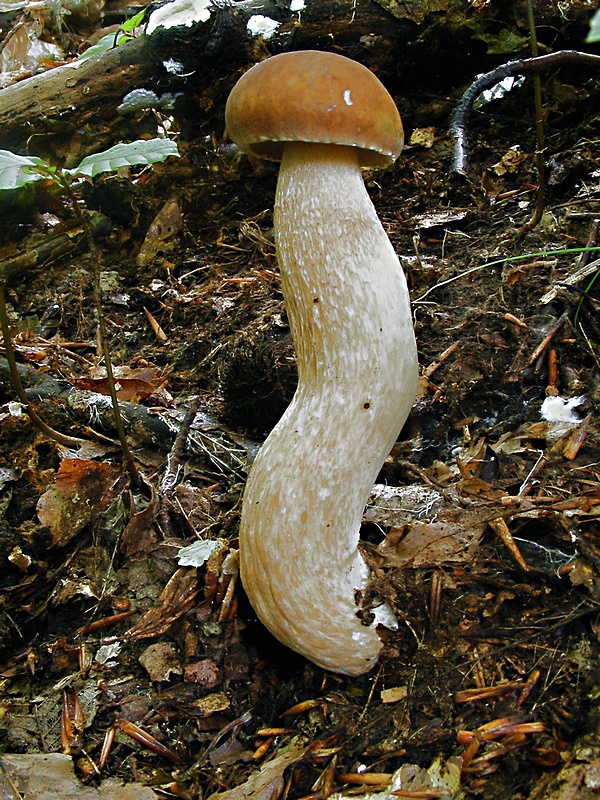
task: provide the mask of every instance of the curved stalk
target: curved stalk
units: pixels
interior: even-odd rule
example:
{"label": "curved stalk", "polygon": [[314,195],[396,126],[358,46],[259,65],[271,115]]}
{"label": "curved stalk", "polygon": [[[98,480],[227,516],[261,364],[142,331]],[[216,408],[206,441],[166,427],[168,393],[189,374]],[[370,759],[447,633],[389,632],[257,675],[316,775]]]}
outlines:
{"label": "curved stalk", "polygon": [[143,485],[142,480],[128,442],[121,414],[112,364],[109,339],[107,331],[101,292],[100,281],[102,266],[100,251],[96,244],[91,226],[86,216],[82,213],[68,177],[61,173],[57,178],[59,184],[63,187],[70,199],[75,215],[85,234],[92,258],[93,284],[93,292],[101,344],[105,365],[109,394],[111,399],[115,424],[123,455],[125,466],[135,488],[140,489]]}
{"label": "curved stalk", "polygon": [[[327,669],[353,675],[368,671],[378,659],[381,643],[374,626],[362,625],[356,599],[366,588],[370,571],[357,548],[362,511],[378,473],[409,413],[417,387],[417,357],[407,288],[400,264],[365,189],[355,147],[287,142],[284,150],[275,203],[275,233],[285,301],[298,362],[299,385],[291,404],[259,452],[246,485],[240,535],[241,577],[250,601],[264,624],[280,641]],[[376,621],[392,625],[396,622],[385,605],[376,610]]]}

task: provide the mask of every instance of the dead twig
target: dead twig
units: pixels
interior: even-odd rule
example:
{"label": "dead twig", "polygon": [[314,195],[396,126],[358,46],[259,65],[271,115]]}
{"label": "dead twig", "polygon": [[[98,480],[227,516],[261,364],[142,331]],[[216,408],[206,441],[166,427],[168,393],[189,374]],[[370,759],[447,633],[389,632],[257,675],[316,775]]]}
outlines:
{"label": "dead twig", "polygon": [[171,529],[169,513],[169,505],[182,468],[182,461],[191,426],[198,412],[200,400],[197,396],[192,402],[184,418],[179,431],[167,460],[167,468],[160,485],[160,508],[158,520],[164,535],[168,537],[171,533]]}
{"label": "dead twig", "polygon": [[519,565],[524,572],[529,572],[531,569],[521,554],[505,521],[502,517],[493,520],[489,520],[488,524],[497,535],[508,550],[514,559]]}
{"label": "dead twig", "polygon": [[12,778],[7,766],[4,761],[0,757],[0,769],[3,775],[3,779],[8,785],[8,786],[13,793],[16,800],[23,800],[24,796],[19,791],[17,785]]}
{"label": "dead twig", "polygon": [[451,120],[449,131],[454,147],[454,152],[451,173],[466,175],[468,163],[467,126],[474,102],[483,91],[508,77],[523,73],[537,72],[559,64],[570,63],[600,67],[600,56],[571,50],[565,50],[527,59],[518,59],[508,62],[477,78],[465,92],[455,110]]}
{"label": "dead twig", "polygon": [[538,346],[535,349],[528,360],[525,366],[529,367],[538,361],[549,345],[565,324],[568,318],[568,312],[564,312],[561,316],[551,330]]}

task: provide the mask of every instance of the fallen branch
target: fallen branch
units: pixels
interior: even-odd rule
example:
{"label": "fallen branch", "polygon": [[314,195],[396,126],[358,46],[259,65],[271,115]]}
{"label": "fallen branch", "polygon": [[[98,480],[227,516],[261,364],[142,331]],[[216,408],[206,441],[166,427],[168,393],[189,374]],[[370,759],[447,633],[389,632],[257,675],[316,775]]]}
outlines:
{"label": "fallen branch", "polygon": [[[114,436],[114,414],[110,397],[102,394],[76,388],[67,382],[59,380],[19,363],[18,369],[27,399],[44,406],[45,415],[53,417],[54,426],[72,432],[76,419],[77,434],[83,438],[90,428],[106,436]],[[192,428],[187,438],[187,450],[210,469],[212,475],[228,474],[242,479],[254,448],[252,443],[240,444],[240,437],[233,438],[203,412],[203,425]],[[180,432],[185,410],[167,409],[157,412],[139,404],[121,401],[119,407],[129,442],[132,447],[151,446],[159,450],[170,449]],[[11,375],[8,361],[0,356],[0,386],[8,393],[12,393]],[[120,445],[114,441],[115,450]]]}

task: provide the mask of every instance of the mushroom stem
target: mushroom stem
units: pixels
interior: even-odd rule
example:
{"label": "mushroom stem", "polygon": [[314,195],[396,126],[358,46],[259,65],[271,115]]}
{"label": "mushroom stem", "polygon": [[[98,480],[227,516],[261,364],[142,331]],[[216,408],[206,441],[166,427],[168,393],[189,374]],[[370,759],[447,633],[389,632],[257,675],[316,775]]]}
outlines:
{"label": "mushroom stem", "polygon": [[[417,359],[407,286],[397,257],[379,220],[364,184],[355,147],[290,142],[285,145],[275,200],[275,236],[286,306],[298,362],[299,384],[291,404],[262,447],[252,467],[245,491],[240,537],[241,575],[249,599],[264,624],[280,641],[326,669],[356,676],[371,669],[378,657],[382,644],[374,627],[361,623],[356,598],[366,587],[370,572],[357,547],[363,509],[378,473],[410,411],[416,390]],[[376,621],[392,625],[396,622],[385,605],[376,610]]]}

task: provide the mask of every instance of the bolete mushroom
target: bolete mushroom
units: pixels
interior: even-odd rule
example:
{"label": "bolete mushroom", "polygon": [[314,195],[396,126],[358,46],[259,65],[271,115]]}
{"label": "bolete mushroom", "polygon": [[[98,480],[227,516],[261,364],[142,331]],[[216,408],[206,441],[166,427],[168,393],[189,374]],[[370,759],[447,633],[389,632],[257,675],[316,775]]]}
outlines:
{"label": "bolete mushroom", "polygon": [[365,188],[360,166],[384,166],[393,162],[403,146],[403,133],[399,113],[388,91],[367,68],[342,56],[325,52],[301,51],[274,56],[250,68],[233,88],[226,106],[226,130],[240,149],[252,155],[281,162],[274,209],[274,232],[285,302],[298,364],[299,385],[289,407],[261,448],[251,468],[244,495],[240,535],[241,579],[250,601],[262,622],[281,642],[326,669],[355,676],[369,670],[377,661],[382,645],[375,624],[393,625],[397,622],[385,604],[361,619],[360,600],[369,580],[369,569],[358,547],[361,518],[371,488],[410,411],[416,391],[417,358],[407,286],[401,266]]}

